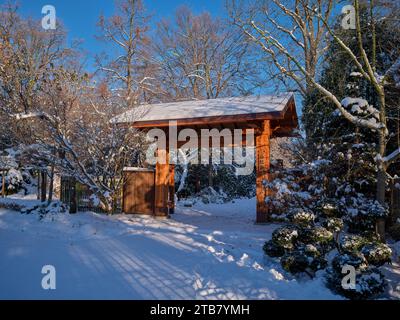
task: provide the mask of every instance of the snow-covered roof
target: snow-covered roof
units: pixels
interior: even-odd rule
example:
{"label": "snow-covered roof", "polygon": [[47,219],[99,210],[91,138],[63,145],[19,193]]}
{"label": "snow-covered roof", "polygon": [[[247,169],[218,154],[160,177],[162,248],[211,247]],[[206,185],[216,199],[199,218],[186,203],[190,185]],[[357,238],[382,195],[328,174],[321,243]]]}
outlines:
{"label": "snow-covered roof", "polygon": [[287,107],[289,100],[294,97],[292,93],[283,93],[285,94],[239,97],[189,101],[145,105],[141,105],[118,116],[114,117],[111,121],[114,123],[133,123],[137,124],[144,123],[162,122],[188,120],[228,117],[232,118],[249,115],[263,117],[278,118],[282,117]]}

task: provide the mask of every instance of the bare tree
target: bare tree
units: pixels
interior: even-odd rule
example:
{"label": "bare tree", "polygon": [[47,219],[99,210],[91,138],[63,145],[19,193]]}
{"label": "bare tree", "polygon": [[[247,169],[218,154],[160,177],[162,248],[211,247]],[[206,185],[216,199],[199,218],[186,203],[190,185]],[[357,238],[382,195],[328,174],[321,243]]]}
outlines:
{"label": "bare tree", "polygon": [[195,99],[208,99],[231,95],[238,92],[246,94],[251,90],[252,80],[256,78],[257,72],[251,60],[250,46],[242,34],[238,33],[228,24],[219,19],[214,18],[207,12],[195,16],[187,7],[180,7],[175,14],[175,22],[163,21],[159,23],[157,35],[154,44],[156,55],[160,68],[160,79],[166,98],[170,100]]}
{"label": "bare tree", "polygon": [[[385,85],[393,81],[393,75],[400,69],[400,57],[382,76],[376,73],[374,58],[377,53],[372,53],[370,58],[367,54],[363,44],[360,20],[360,0],[353,0],[355,11],[355,29],[354,34],[358,41],[359,56],[336,34],[331,26],[325,11],[321,11],[320,5],[326,1],[309,1],[303,0],[295,1],[292,6],[288,7],[277,1],[271,0],[280,8],[283,19],[292,20],[300,28],[302,24],[301,21],[306,18],[307,14],[312,16],[312,24],[303,25],[305,34],[312,33],[316,25],[324,27],[330,36],[342,49],[349,56],[349,63],[354,64],[360,74],[371,86],[378,97],[379,103],[378,110],[371,106],[363,99],[339,98],[319,83],[318,79],[306,61],[296,54],[298,50],[304,47],[305,43],[299,40],[295,33],[291,33],[286,27],[274,22],[274,29],[263,21],[253,20],[253,16],[247,17],[244,11],[238,16],[233,15],[234,21],[248,37],[250,41],[257,44],[264,54],[271,58],[280,72],[286,77],[298,84],[303,93],[302,79],[306,80],[307,86],[319,92],[333,103],[340,112],[344,118],[356,126],[371,130],[371,133],[377,136],[378,143],[376,160],[378,169],[376,198],[379,203],[385,205],[385,194],[387,178],[387,168],[400,157],[400,146],[394,150],[387,150],[386,145],[390,135],[387,127]],[[295,46],[289,46],[287,42],[274,36],[273,30],[282,30],[292,38]],[[371,16],[370,26],[371,38],[374,43],[376,39],[374,24],[374,0],[369,1]],[[352,111],[354,106],[367,105],[371,114],[367,117],[361,117]],[[384,240],[384,221],[378,221],[377,232]],[[307,9],[299,12],[297,5],[306,5]],[[373,44],[373,52],[376,50]]]}
{"label": "bare tree", "polygon": [[108,18],[102,15],[100,16],[98,24],[101,34],[99,38],[112,46],[117,55],[111,57],[103,54],[97,57],[97,61],[100,71],[105,73],[113,90],[124,99],[127,107],[139,104],[141,102],[147,102],[149,93],[151,95],[155,89],[153,86],[154,77],[152,75],[154,66],[150,59],[148,47],[149,41],[147,34],[149,29],[148,24],[148,17],[141,0],[118,0],[116,3],[116,14]]}
{"label": "bare tree", "polygon": [[298,91],[305,97],[312,88],[310,81],[304,75],[290,56],[284,54],[269,44],[269,42],[278,39],[290,52],[303,67],[310,76],[315,77],[317,73],[317,68],[326,49],[326,26],[318,16],[322,16],[326,22],[331,19],[334,0],[308,0],[286,1],[273,0],[269,1],[259,0],[248,3],[235,0],[227,1],[229,13],[233,23],[240,28],[249,39],[260,47],[268,54],[270,66],[268,72],[271,78],[281,80],[285,87],[292,91]]}

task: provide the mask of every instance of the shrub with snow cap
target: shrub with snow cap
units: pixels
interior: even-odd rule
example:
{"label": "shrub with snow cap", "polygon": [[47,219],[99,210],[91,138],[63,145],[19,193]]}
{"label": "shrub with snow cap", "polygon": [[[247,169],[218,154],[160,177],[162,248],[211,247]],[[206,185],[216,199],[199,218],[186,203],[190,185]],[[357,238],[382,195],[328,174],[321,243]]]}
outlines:
{"label": "shrub with snow cap", "polygon": [[371,231],[375,230],[376,221],[379,219],[383,219],[387,217],[389,213],[389,210],[387,206],[383,206],[375,200],[366,198],[361,196],[359,197],[353,197],[350,204],[346,208],[347,213],[345,217],[345,221],[348,227],[350,232],[362,232],[370,230]]}
{"label": "shrub with snow cap", "polygon": [[316,246],[312,244],[308,244],[304,247],[304,251],[307,256],[314,257],[318,257],[322,255],[321,249],[316,247]]}
{"label": "shrub with snow cap", "polygon": [[298,228],[294,226],[287,226],[276,229],[273,233],[272,236],[272,241],[276,244],[287,250],[291,250],[294,248],[294,244],[298,236]]}
{"label": "shrub with snow cap", "polygon": [[340,247],[343,252],[351,254],[352,253],[360,251],[363,246],[369,243],[368,239],[362,236],[358,235],[347,235],[341,240],[340,245]]}
{"label": "shrub with snow cap", "polygon": [[336,217],[340,215],[340,211],[339,207],[337,203],[334,199],[325,199],[320,205],[320,210],[322,214],[326,217]]}
{"label": "shrub with snow cap", "polygon": [[332,267],[334,271],[341,274],[343,267],[347,266],[351,266],[355,268],[356,271],[363,271],[367,270],[368,266],[368,263],[365,257],[360,253],[355,253],[351,254],[340,254],[336,255],[332,261]]}
{"label": "shrub with snow cap", "polygon": [[[362,255],[358,256],[348,255],[339,255],[333,260],[332,267],[328,268],[327,277],[327,283],[328,287],[335,292],[342,295],[347,298],[356,300],[363,299],[371,299],[384,292],[386,285],[385,279],[382,273],[377,268],[369,267],[365,259]],[[342,268],[347,265],[354,266],[356,271],[355,284],[355,288],[345,288],[342,284],[343,279]]]}
{"label": "shrub with snow cap", "polygon": [[340,232],[344,227],[344,223],[342,219],[332,217],[334,218],[328,218],[325,222],[324,224],[326,229],[332,232]]}
{"label": "shrub with snow cap", "polygon": [[19,191],[21,189],[24,182],[23,176],[21,172],[19,170],[12,168],[7,173],[5,177],[6,188],[8,192],[14,193]]}
{"label": "shrub with snow cap", "polygon": [[304,253],[300,252],[295,252],[293,253],[289,253],[284,255],[281,259],[281,264],[282,266],[285,270],[294,274],[299,273],[307,271],[306,270],[309,266],[309,262],[308,258]]}
{"label": "shrub with snow cap", "polygon": [[298,211],[292,214],[291,218],[292,222],[300,226],[308,226],[312,225],[315,219],[315,215],[311,212],[302,210],[300,211]]}
{"label": "shrub with snow cap", "polygon": [[271,257],[282,257],[285,253],[285,248],[277,244],[271,240],[265,243],[263,247],[263,250],[265,254]]}
{"label": "shrub with snow cap", "polygon": [[367,260],[369,264],[371,264],[377,266],[381,266],[385,264],[386,263],[390,263],[391,261],[392,252],[391,248],[387,245],[382,243],[373,243],[365,245],[362,249],[361,251]]}
{"label": "shrub with snow cap", "polygon": [[[324,269],[327,265],[327,261],[323,256],[319,255],[314,256],[310,255],[310,251],[306,251],[305,249],[299,248],[292,252],[286,253],[281,259],[281,265],[285,270],[294,274],[306,272],[312,277],[313,273],[321,269]],[[313,250],[313,255],[315,252]]]}
{"label": "shrub with snow cap", "polygon": [[323,246],[330,246],[331,243],[332,245],[333,237],[333,233],[329,231],[323,227],[319,226],[315,226],[317,227],[302,229],[299,236],[299,241],[300,241],[305,244],[317,244]]}

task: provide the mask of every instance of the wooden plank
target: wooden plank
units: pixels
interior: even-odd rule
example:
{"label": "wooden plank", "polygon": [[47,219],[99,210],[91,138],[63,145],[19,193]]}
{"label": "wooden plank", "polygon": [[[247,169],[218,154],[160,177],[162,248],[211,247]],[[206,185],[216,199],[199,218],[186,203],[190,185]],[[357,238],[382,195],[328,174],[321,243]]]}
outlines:
{"label": "wooden plank", "polygon": [[166,147],[166,150],[158,149],[157,154],[158,158],[165,156],[166,163],[162,164],[158,162],[156,163],[155,176],[155,216],[168,216],[168,205],[169,183],[169,152]]}
{"label": "wooden plank", "polygon": [[145,214],[152,215],[154,211],[153,209],[154,207],[154,176],[153,172],[138,171],[140,172],[135,172],[134,187],[134,196],[135,206],[134,213],[141,214]]}
{"label": "wooden plank", "polygon": [[154,171],[137,170],[139,171],[130,171],[125,172],[124,176],[123,197],[123,212],[127,214],[135,214],[154,215],[154,196],[155,192],[154,181]]}
{"label": "wooden plank", "polygon": [[134,211],[134,200],[133,202],[134,196],[134,190],[132,187],[134,174],[131,172],[126,172],[124,173],[123,194],[123,212],[127,214],[135,212]]}
{"label": "wooden plank", "polygon": [[270,123],[267,119],[263,124],[262,128],[262,132],[256,136],[256,196],[257,200],[256,215],[256,222],[259,223],[267,222],[269,219],[269,206],[265,203],[265,199],[268,195],[268,189],[264,186],[264,182],[270,181]]}

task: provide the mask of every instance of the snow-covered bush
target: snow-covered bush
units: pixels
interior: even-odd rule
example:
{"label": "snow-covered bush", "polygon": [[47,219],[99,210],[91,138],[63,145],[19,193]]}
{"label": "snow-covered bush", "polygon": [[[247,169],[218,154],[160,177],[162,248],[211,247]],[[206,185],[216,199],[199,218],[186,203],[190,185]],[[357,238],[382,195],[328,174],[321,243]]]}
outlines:
{"label": "snow-covered bush", "polygon": [[276,229],[273,233],[272,236],[272,241],[277,245],[287,250],[291,250],[294,248],[296,239],[298,238],[298,228],[294,226],[287,226]]}
{"label": "snow-covered bush", "polygon": [[369,243],[368,239],[360,235],[346,235],[341,239],[340,246],[341,251],[350,254],[360,251],[362,247]]}
{"label": "snow-covered bush", "polygon": [[368,244],[363,247],[361,251],[367,260],[369,264],[373,265],[378,267],[391,262],[392,251],[390,247],[388,245],[381,243],[375,242],[377,243],[374,243]]}
{"label": "snow-covered bush", "polygon": [[270,240],[265,243],[263,247],[263,250],[265,254],[271,257],[282,257],[285,253],[285,249],[284,247],[280,245],[275,243],[274,241]]}
{"label": "snow-covered bush", "polygon": [[300,219],[299,225],[290,225],[276,229],[273,233],[272,240],[265,243],[263,249],[266,254],[271,257],[280,257],[280,263],[285,270],[294,274],[305,272],[312,277],[315,271],[326,268],[327,262],[325,255],[330,250],[333,237],[331,232],[320,226],[310,226],[309,224],[313,219],[308,218],[306,219]]}
{"label": "snow-covered bush", "polygon": [[68,211],[68,206],[63,203],[60,201],[54,201],[49,204],[44,204],[36,205],[31,207],[27,207],[23,208],[20,210],[21,214],[34,214],[39,216],[39,219],[44,219],[42,218],[49,217],[51,220],[55,214],[56,215],[69,212]]}
{"label": "snow-covered bush", "polygon": [[309,266],[309,261],[307,256],[302,252],[296,251],[297,252],[288,253],[284,255],[281,259],[281,264],[283,268],[284,269],[289,272],[294,274],[299,273],[307,271],[306,270]]}
{"label": "snow-covered bush", "polygon": [[312,225],[315,219],[315,215],[311,212],[310,212],[303,210],[299,210],[298,212],[294,212],[291,217],[292,222],[300,226],[308,226]]}
{"label": "snow-covered bush", "polygon": [[231,165],[213,165],[212,172],[212,187],[209,184],[210,169],[208,165],[199,165],[189,164],[186,168],[181,165],[177,165],[175,171],[176,176],[175,179],[177,194],[179,198],[195,198],[207,188],[212,188],[220,194],[219,196],[224,195],[223,201],[229,201],[236,198],[245,197],[255,197],[255,172],[249,175],[240,176],[236,175],[235,167]]}
{"label": "snow-covered bush", "polygon": [[354,232],[373,231],[375,228],[376,221],[387,217],[389,213],[389,210],[387,206],[383,206],[379,203],[373,199],[369,199],[361,195],[357,197],[352,197],[346,200],[346,211],[345,220],[347,225],[350,232]]}
{"label": "snow-covered bush", "polygon": [[[366,258],[361,254],[346,254],[342,255],[338,255],[333,259],[332,266],[328,268],[327,277],[327,285],[334,291],[350,299],[367,299],[375,297],[384,292],[386,284],[383,274],[376,267],[369,267]],[[353,266],[356,272],[355,283],[355,288],[346,288],[342,285],[343,277],[346,275],[341,272],[345,266]]]}
{"label": "snow-covered bush", "polygon": [[342,219],[341,218],[337,218],[333,217],[331,218],[327,218],[325,222],[324,223],[325,228],[330,231],[336,233],[340,232],[343,228],[344,227],[344,223]]}
{"label": "snow-covered bush", "polygon": [[314,227],[301,229],[299,235],[299,241],[305,244],[316,244],[324,247],[327,248],[331,247],[333,243],[333,233],[321,226],[316,226]]}
{"label": "snow-covered bush", "polygon": [[[390,247],[385,244],[357,235],[352,235],[343,237],[340,248],[343,253],[337,255],[332,261],[332,265],[328,268],[327,277],[328,286],[335,291],[350,299],[366,299],[371,298],[383,292],[385,288],[385,279],[382,273],[376,267],[390,262],[392,253]],[[353,266],[356,272],[356,285],[353,289],[345,288],[341,285],[344,275],[342,272],[345,266]]]}
{"label": "snow-covered bush", "polygon": [[322,248],[316,248],[318,247],[312,244],[308,244],[304,247],[304,251],[307,256],[316,257],[318,257],[322,255],[323,253],[321,249]]}
{"label": "snow-covered bush", "polygon": [[332,268],[334,272],[342,274],[343,267],[347,266],[351,266],[355,268],[356,271],[363,271],[367,270],[368,266],[368,263],[365,257],[360,253],[355,253],[351,254],[340,254],[336,255],[332,261]]}
{"label": "snow-covered bush", "polygon": [[[266,188],[269,188],[272,192],[271,196],[265,199],[266,203],[271,207],[273,212],[272,219],[276,221],[293,221],[294,216],[299,213],[298,218],[300,219],[304,216],[301,213],[313,214],[307,208],[312,201],[313,193],[309,191],[305,180],[300,185],[298,182],[298,178],[309,173],[306,172],[312,167],[304,166],[303,167],[294,169],[290,168],[286,169],[282,169],[273,173],[273,178],[270,182],[266,184]],[[311,218],[310,214],[307,218]]]}
{"label": "snow-covered bush", "polygon": [[325,258],[320,255],[316,255],[314,250],[310,251],[303,248],[299,248],[292,252],[285,254],[281,259],[281,264],[284,269],[289,272],[295,274],[305,272],[307,272],[311,277],[314,272],[324,268],[327,266],[327,262]]}
{"label": "snow-covered bush", "polygon": [[9,194],[10,193],[15,193],[19,191],[21,189],[24,182],[23,176],[21,172],[19,170],[12,168],[7,173],[5,177],[6,179],[6,188]]}
{"label": "snow-covered bush", "polygon": [[230,199],[221,189],[218,193],[213,187],[208,187],[203,189],[198,193],[194,195],[195,200],[196,198],[206,204],[211,203],[223,203],[229,201]]}
{"label": "snow-covered bush", "polygon": [[319,203],[317,204],[317,208],[320,209],[321,214],[325,217],[337,217],[341,215],[337,199],[324,199]]}

